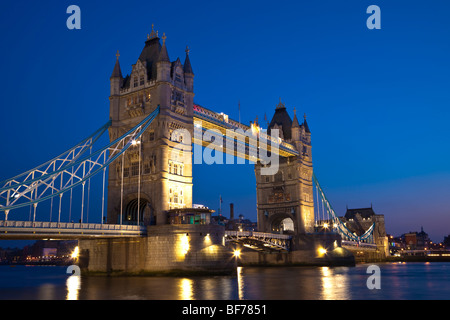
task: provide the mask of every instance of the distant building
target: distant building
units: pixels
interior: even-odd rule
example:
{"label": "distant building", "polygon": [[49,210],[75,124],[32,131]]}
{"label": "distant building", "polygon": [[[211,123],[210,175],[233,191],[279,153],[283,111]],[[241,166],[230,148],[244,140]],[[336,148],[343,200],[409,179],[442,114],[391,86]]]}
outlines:
{"label": "distant building", "polygon": [[422,226],[420,232],[412,232],[406,233],[400,237],[404,240],[405,249],[410,250],[424,250],[428,248],[430,248],[431,241],[427,233],[425,232],[424,231]]}
{"label": "distant building", "polygon": [[241,214],[237,220],[233,220],[233,229],[231,230],[244,231],[256,231],[257,229],[257,223],[252,221],[248,219],[245,219],[243,215]]}
{"label": "distant building", "polygon": [[242,231],[257,231],[257,223],[245,218],[244,219],[244,215],[240,214],[237,220],[234,217],[234,205],[232,202],[230,205],[230,219],[220,214],[217,216],[211,216],[211,223],[217,224],[225,226],[225,230]]}
{"label": "distant building", "polygon": [[211,224],[215,224],[222,225],[224,226],[228,224],[229,220],[227,217],[220,215],[216,215],[218,216],[211,216]]}
{"label": "distant building", "polygon": [[29,246],[25,246],[23,250],[23,257],[45,259],[51,259],[61,257],[70,256],[74,249],[78,243],[76,240],[53,240],[49,241],[45,240],[37,240],[34,244]]}
{"label": "distant building", "polygon": [[446,236],[444,238],[443,245],[446,247],[444,248],[450,249],[450,235]]}

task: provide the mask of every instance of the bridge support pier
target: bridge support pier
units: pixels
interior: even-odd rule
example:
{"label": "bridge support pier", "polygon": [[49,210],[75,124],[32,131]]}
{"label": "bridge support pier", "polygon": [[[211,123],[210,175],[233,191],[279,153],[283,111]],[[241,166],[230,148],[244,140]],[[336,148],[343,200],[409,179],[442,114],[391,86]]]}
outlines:
{"label": "bridge support pier", "polygon": [[235,272],[235,263],[232,253],[224,245],[224,237],[225,231],[223,226],[211,225],[165,225],[161,226],[149,226],[146,237],[83,240],[79,240],[80,254],[80,267],[82,271],[92,274],[98,273],[103,274],[176,274],[180,273],[227,274]]}
{"label": "bridge support pier", "polygon": [[328,233],[330,234],[312,234],[296,235],[292,240],[292,251],[288,252],[259,252],[243,249],[239,258],[238,264],[242,266],[264,266],[303,265],[326,266],[351,266],[355,265],[355,257],[351,252],[340,245],[341,239],[340,235]]}

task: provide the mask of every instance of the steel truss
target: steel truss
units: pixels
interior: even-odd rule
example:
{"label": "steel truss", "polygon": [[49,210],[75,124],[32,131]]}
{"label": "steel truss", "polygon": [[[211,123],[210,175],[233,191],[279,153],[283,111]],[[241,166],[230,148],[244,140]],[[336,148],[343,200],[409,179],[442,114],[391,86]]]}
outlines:
{"label": "steel truss", "polygon": [[61,201],[64,193],[82,185],[83,195],[86,181],[103,171],[103,195],[102,216],[103,220],[105,181],[106,170],[110,164],[126,151],[130,146],[134,145],[159,113],[159,106],[138,124],[123,135],[97,151],[92,152],[93,145],[107,130],[111,125],[111,120],[93,134],[69,150],[57,157],[33,169],[0,183],[0,212],[5,212],[6,221],[11,210],[33,205],[35,218],[37,204],[59,196],[59,211],[61,211]]}
{"label": "steel truss", "polygon": [[375,225],[375,221],[362,235],[359,236],[351,231],[341,220],[336,214],[330,203],[326,197],[314,173],[313,174],[312,178],[315,185],[316,185],[317,191],[320,196],[322,202],[325,206],[325,209],[330,216],[331,214],[331,228],[336,229],[337,232],[342,236],[343,240],[347,240],[354,241],[358,243],[365,242],[373,242],[373,233]]}

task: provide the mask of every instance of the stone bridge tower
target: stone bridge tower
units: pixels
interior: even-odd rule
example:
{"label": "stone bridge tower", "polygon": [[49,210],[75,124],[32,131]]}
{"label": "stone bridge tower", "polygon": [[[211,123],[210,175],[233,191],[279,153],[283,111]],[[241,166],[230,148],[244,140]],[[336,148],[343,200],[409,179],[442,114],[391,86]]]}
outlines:
{"label": "stone bridge tower", "polygon": [[[178,59],[170,62],[164,34],[160,40],[157,31],[153,30],[148,36],[143,49],[137,61],[132,67],[131,74],[123,77],[119,62],[119,54],[111,77],[110,114],[112,125],[109,130],[110,140],[113,141],[135,126],[160,105],[160,113],[142,136],[141,141],[129,149],[110,166],[108,181],[108,223],[156,225],[167,224],[166,210],[192,206],[192,152],[178,151],[177,145],[184,138],[179,129],[186,129],[192,136],[193,130],[193,86],[194,76],[189,57],[189,52],[187,48],[184,64]],[[185,141],[190,146],[192,141]]]}
{"label": "stone bridge tower", "polygon": [[284,104],[280,101],[268,128],[268,135],[272,129],[278,129],[281,138],[295,146],[299,153],[297,157],[279,158],[279,169],[277,173],[271,176],[261,174],[261,163],[255,164],[255,171],[257,186],[257,201],[258,231],[265,232],[278,232],[296,235],[303,235],[314,232],[314,209],[313,194],[311,144],[311,134],[305,117],[304,122],[300,125],[296,115],[291,119]]}

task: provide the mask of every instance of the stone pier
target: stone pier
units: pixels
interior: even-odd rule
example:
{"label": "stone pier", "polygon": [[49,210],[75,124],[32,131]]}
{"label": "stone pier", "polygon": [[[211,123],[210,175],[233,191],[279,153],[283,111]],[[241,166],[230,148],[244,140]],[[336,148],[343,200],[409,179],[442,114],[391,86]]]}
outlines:
{"label": "stone pier", "polygon": [[355,266],[355,256],[348,250],[341,247],[341,236],[334,234],[307,234],[294,236],[293,243],[294,250],[289,252],[258,252],[246,249],[242,249],[238,262],[239,266]]}
{"label": "stone pier", "polygon": [[79,240],[80,256],[79,262],[81,270],[89,274],[121,274],[128,275],[198,273],[203,274],[220,274],[233,273],[235,269],[235,263],[231,251],[224,246],[224,227],[216,225],[164,225],[160,226],[149,226],[147,230],[147,236],[140,238],[119,238],[88,240]]}

